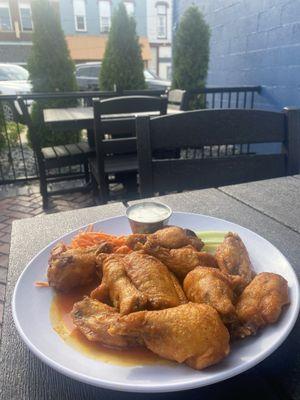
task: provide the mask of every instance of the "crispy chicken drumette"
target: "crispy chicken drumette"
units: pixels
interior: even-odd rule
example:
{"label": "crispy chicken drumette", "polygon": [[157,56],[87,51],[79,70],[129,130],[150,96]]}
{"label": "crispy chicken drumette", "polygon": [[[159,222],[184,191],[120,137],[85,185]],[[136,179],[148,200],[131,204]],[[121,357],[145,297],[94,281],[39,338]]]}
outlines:
{"label": "crispy chicken drumette", "polygon": [[91,293],[91,296],[101,301],[106,301],[110,300],[114,306],[119,310],[121,314],[128,314],[135,311],[145,309],[147,304],[147,297],[136,287],[134,285],[126,274],[126,265],[125,256],[122,254],[112,254],[106,257],[102,257],[102,268],[103,278],[100,286]]}
{"label": "crispy chicken drumette", "polygon": [[175,249],[183,247],[188,245],[192,245],[195,249],[200,251],[204,245],[204,244],[197,236],[194,232],[188,229],[184,229],[176,226],[170,226],[159,230],[152,234],[133,234],[128,236],[127,241],[127,245],[134,250],[138,250],[143,248],[142,245],[146,243],[149,239],[153,244],[169,249]]}
{"label": "crispy chicken drumette", "polygon": [[109,333],[116,335],[123,335],[136,338],[143,341],[146,347],[155,353],[164,358],[182,363],[184,362],[193,368],[198,369],[202,369],[221,361],[229,352],[229,335],[216,310],[205,304],[188,303],[177,307],[156,311],[142,311],[121,317],[109,330]]}
{"label": "crispy chicken drumette", "polygon": [[236,321],[236,313],[234,305],[234,298],[233,283],[229,276],[223,274],[219,269],[202,267],[196,267],[195,269],[188,273],[184,280],[183,285],[184,291],[188,299],[189,300],[196,303],[205,303],[210,305],[218,311],[224,323],[228,324]]}
{"label": "crispy chicken drumette", "polygon": [[140,344],[135,338],[118,335],[113,336],[108,333],[108,329],[117,322],[120,315],[116,309],[86,296],[83,300],[74,304],[71,314],[73,322],[80,331],[85,335],[87,339],[94,342],[98,342],[111,347],[122,348],[130,346],[135,346]]}
{"label": "crispy chicken drumette", "polygon": [[48,281],[50,286],[62,291],[68,291],[77,287],[87,285],[98,279],[96,273],[97,257],[102,253],[109,253],[112,251],[112,247],[109,243],[104,243],[98,246],[88,248],[68,249],[66,245],[62,243],[59,243],[53,248],[51,252],[47,274]]}
{"label": "crispy chicken drumette", "polygon": [[101,285],[96,290],[92,292],[91,296],[102,301],[107,301],[107,294],[114,305],[119,309],[121,314],[128,314],[132,312],[144,309],[161,309],[176,306],[186,302],[186,298],[181,287],[176,278],[168,269],[165,265],[155,258],[143,252],[139,251],[125,256],[116,254],[105,257],[103,261],[103,279]]}
{"label": "crispy chicken drumette", "polygon": [[275,323],[278,319],[282,311],[283,306],[289,303],[288,286],[287,282],[282,276],[272,273],[264,272],[257,275],[245,289],[238,300],[236,306],[236,311],[240,324],[233,332],[233,336],[241,338],[255,334],[259,328],[269,324]]}
{"label": "crispy chicken drumette", "polygon": [[198,266],[205,266],[215,268],[219,267],[215,257],[211,254],[204,252],[197,251],[194,247],[190,245],[176,249],[168,249],[157,245],[150,240],[148,240],[143,247],[143,250],[147,253],[152,255],[161,261],[176,275],[179,280],[183,280],[188,273]]}
{"label": "crispy chicken drumette", "polygon": [[225,237],[224,241],[219,245],[217,249],[215,254],[219,267],[223,273],[236,276],[241,277],[240,284],[240,292],[247,285],[249,284],[254,276],[253,268],[246,248],[240,237],[237,234],[229,232]]}

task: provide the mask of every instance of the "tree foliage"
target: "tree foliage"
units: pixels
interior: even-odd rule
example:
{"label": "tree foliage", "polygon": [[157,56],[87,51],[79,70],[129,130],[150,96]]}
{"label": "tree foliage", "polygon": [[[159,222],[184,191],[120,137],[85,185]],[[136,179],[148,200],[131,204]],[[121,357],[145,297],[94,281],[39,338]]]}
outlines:
{"label": "tree foliage", "polygon": [[136,31],[136,24],[134,18],[128,16],[124,4],[120,3],[112,17],[111,27],[100,72],[100,86],[101,90],[113,90],[115,84],[117,88],[131,90],[145,88],[145,81],[143,71],[144,67],[142,58],[141,49]]}
{"label": "tree foliage", "polygon": [[[74,74],[75,66],[70,56],[64,34],[60,24],[58,14],[48,0],[34,0],[32,3],[32,16],[34,28],[33,39],[32,37],[33,44],[31,54],[28,61],[28,68],[34,92],[58,92],[73,91],[77,89],[76,79]],[[37,131],[40,133],[40,138],[42,146],[57,144],[64,144],[77,141],[80,133],[72,131],[56,131],[46,128],[43,122],[43,117],[42,113],[44,108],[56,108],[76,105],[76,100],[72,99],[65,99],[53,100],[39,100],[34,103],[32,110],[32,119]]]}
{"label": "tree foliage", "polygon": [[208,24],[206,23],[202,14],[197,6],[191,6],[186,11],[181,19],[179,26],[175,34],[173,45],[173,76],[172,87],[187,90],[198,89],[205,86],[208,69],[209,57],[209,46],[210,32]]}

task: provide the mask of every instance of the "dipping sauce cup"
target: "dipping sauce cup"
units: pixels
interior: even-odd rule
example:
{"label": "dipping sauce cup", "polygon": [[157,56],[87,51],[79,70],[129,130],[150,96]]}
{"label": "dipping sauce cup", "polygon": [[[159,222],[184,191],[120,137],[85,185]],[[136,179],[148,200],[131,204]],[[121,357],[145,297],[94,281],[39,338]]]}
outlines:
{"label": "dipping sauce cup", "polygon": [[133,233],[153,233],[167,224],[172,213],[171,208],[164,204],[156,202],[144,202],[133,205],[128,207],[126,211],[126,215],[128,219]]}

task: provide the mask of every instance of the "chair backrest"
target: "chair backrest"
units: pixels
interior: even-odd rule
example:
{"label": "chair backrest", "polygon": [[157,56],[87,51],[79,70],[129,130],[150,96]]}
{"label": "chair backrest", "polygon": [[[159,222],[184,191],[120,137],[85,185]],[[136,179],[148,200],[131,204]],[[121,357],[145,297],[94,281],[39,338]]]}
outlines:
{"label": "chair backrest", "polygon": [[[98,178],[103,201],[106,202],[108,197],[108,184],[105,172],[105,160],[108,154],[116,156],[119,155],[137,152],[136,146],[135,125],[135,118],[112,118],[102,119],[103,109],[104,107],[107,114],[115,114],[115,109],[111,109],[111,103],[106,104],[107,100],[100,101],[96,99],[93,103],[94,117],[94,136],[97,164]],[[106,133],[113,137],[109,139],[106,138]],[[127,137],[123,137],[125,133]],[[106,105],[103,107],[103,102]],[[118,108],[120,103],[118,101]]]}
{"label": "chair backrest", "polygon": [[[223,109],[221,110],[209,110],[193,111],[167,116],[153,118],[141,117],[136,119],[137,144],[140,180],[140,188],[142,197],[150,196],[155,193],[206,188],[257,180],[298,173],[300,160],[300,110],[287,109],[283,112],[273,112],[257,110],[236,110]],[[257,143],[272,143],[281,142],[283,151],[279,154],[257,154],[237,155],[233,154],[229,156],[187,159],[154,159],[153,154],[156,150],[179,148],[183,149],[192,148],[200,148],[204,146]]]}
{"label": "chair backrest", "polygon": [[188,94],[186,90],[177,89],[173,89],[168,92],[168,106],[169,108],[178,109],[184,111],[188,110]]}
{"label": "chair backrest", "polygon": [[166,114],[167,110],[167,97],[141,96],[123,96],[121,97],[117,97],[106,99],[101,101],[100,104],[101,115],[114,114],[127,114],[145,112],[156,112],[162,115]]}
{"label": "chair backrest", "polygon": [[123,90],[121,93],[122,95],[127,96],[153,96],[158,97],[162,96],[166,94],[166,90],[147,89],[143,89],[141,90]]}
{"label": "chair backrest", "polygon": [[17,101],[21,110],[23,118],[25,124],[28,128],[30,138],[33,149],[35,152],[38,160],[39,162],[41,158],[42,159],[41,147],[39,137],[35,127],[34,126],[26,104],[25,103],[23,98],[19,96],[17,99]]}

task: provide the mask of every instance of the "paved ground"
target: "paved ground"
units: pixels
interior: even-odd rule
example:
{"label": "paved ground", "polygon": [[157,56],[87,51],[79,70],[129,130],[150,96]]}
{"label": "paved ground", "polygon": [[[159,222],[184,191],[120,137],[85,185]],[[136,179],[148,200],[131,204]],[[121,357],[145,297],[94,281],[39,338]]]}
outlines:
{"label": "paved ground", "polygon": [[[9,256],[11,229],[12,222],[17,219],[28,218],[44,213],[42,206],[42,202],[37,185],[29,186],[13,186],[1,187],[0,192],[0,340],[1,338],[1,333],[6,281]],[[81,193],[79,192],[51,198],[50,203],[50,210],[46,213],[51,213],[92,206],[95,204],[91,193]]]}

